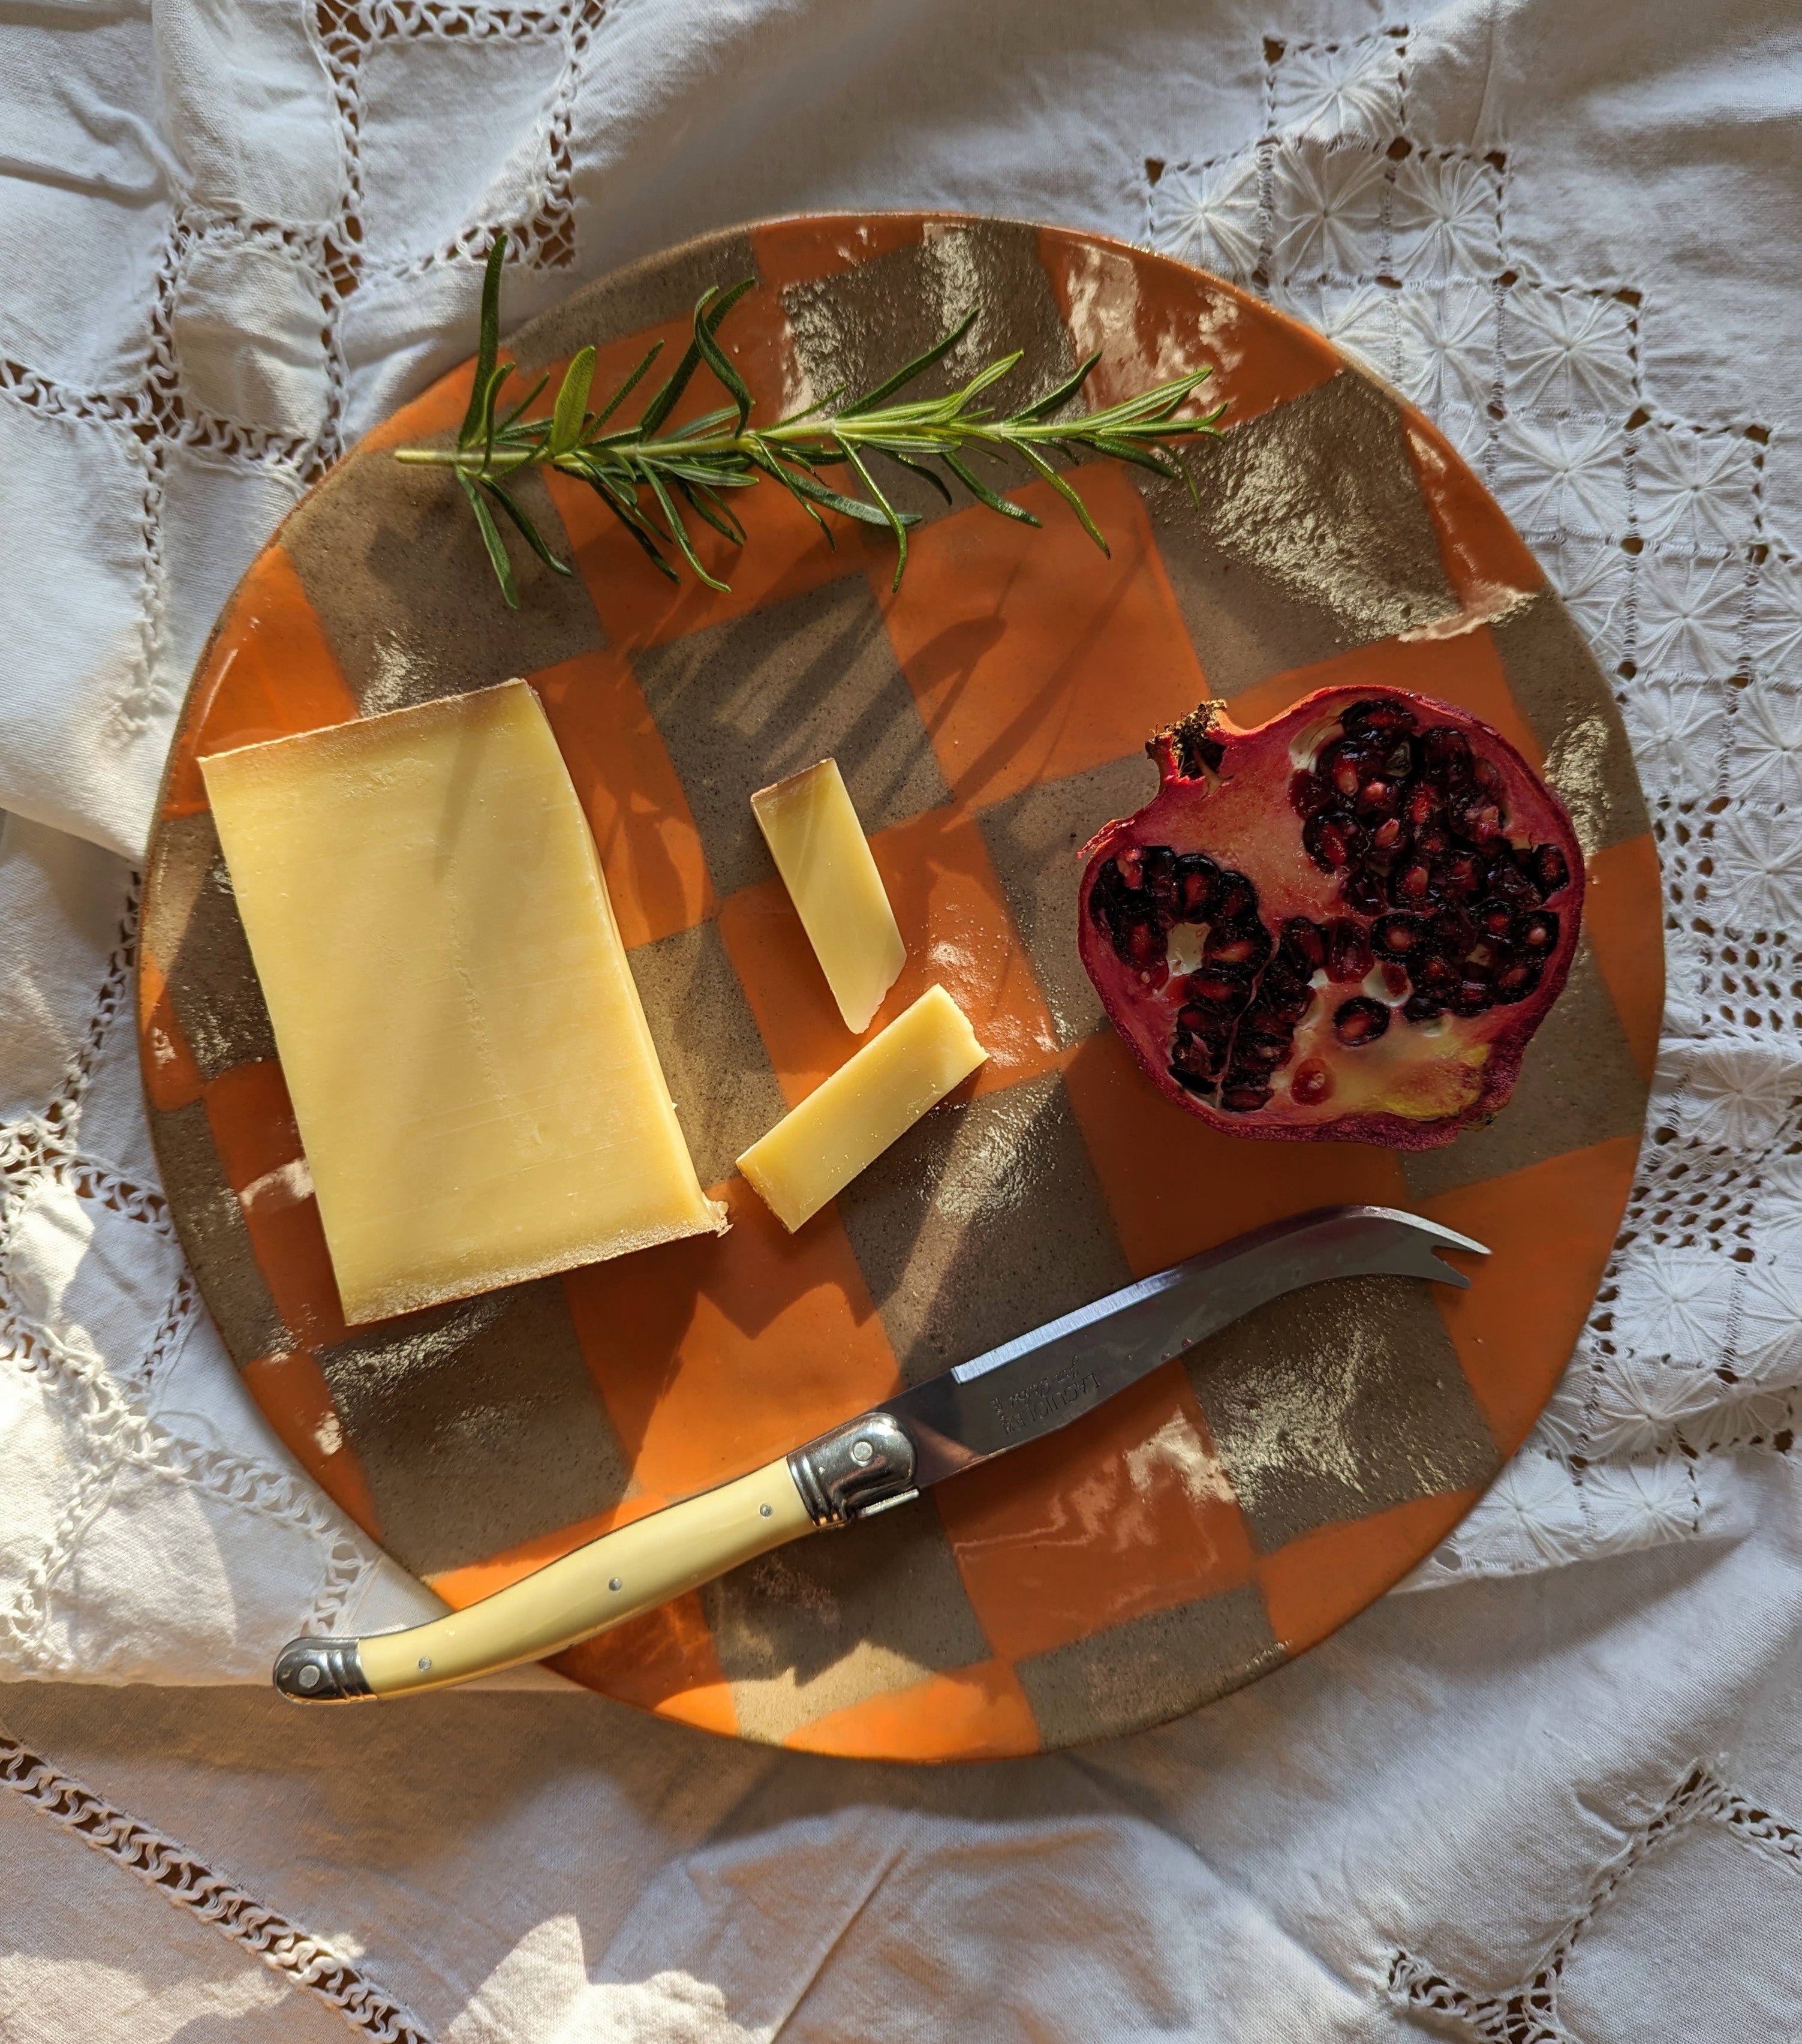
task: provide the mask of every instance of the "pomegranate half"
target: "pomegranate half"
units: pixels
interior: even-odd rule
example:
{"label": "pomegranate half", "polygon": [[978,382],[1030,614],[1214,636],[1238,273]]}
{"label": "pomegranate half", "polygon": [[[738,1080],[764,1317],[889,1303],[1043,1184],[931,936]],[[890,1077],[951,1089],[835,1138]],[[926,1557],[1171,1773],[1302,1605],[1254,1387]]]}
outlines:
{"label": "pomegranate half", "polygon": [[1564,984],[1577,940],[1584,886],[1581,854],[1566,810],[1505,739],[1466,712],[1407,692],[1342,688],[1320,691],[1256,729],[1239,730],[1210,702],[1148,744],[1162,774],[1159,792],[1134,816],[1108,824],[1085,848],[1079,918],[1080,954],[1110,1018],[1155,1084],[1207,1122],[1237,1134],[1281,1139],[1337,1139],[1416,1150],[1439,1146],[1494,1116],[1510,1096],[1526,1046]]}

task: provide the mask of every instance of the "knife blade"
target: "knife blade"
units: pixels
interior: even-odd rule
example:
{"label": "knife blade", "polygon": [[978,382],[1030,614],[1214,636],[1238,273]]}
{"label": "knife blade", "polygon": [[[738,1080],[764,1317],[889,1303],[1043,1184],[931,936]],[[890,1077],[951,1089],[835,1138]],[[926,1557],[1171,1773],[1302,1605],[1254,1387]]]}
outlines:
{"label": "knife blade", "polygon": [[1470,1278],[1441,1258],[1444,1250],[1487,1255],[1484,1245],[1418,1216],[1377,1206],[1338,1206],[1279,1221],[1132,1284],[906,1389],[763,1468],[609,1532],[465,1609],[402,1631],[359,1639],[305,1638],[290,1642],[276,1658],[272,1678],[279,1692],[298,1701],[345,1701],[434,1689],[551,1654],[651,1608],[784,1543],[823,1528],[842,1527],[916,1498],[922,1489],[1076,1421],[1110,1397],[1269,1301],[1303,1286],[1352,1275],[1394,1274],[1466,1287]]}

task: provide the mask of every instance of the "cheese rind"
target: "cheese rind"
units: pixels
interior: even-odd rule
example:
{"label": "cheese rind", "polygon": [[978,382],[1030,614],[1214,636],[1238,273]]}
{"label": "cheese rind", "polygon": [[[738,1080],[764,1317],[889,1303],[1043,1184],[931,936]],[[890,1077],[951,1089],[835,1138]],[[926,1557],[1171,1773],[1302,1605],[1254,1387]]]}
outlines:
{"label": "cheese rind", "polygon": [[753,811],[847,1028],[855,1035],[865,1032],[905,962],[905,945],[870,848],[835,760],[829,759],[751,795]]}
{"label": "cheese rind", "polygon": [[724,1225],[724,1211],[702,1193],[682,1137],[616,925],[591,836],[541,705],[524,682],[514,682],[204,759],[202,772],[293,1103],[347,1322],[377,1319]]}
{"label": "cheese rind", "polygon": [[936,985],[867,1043],[737,1160],[740,1170],[791,1232],[805,1223],[986,1059],[987,1055],[955,1001]]}

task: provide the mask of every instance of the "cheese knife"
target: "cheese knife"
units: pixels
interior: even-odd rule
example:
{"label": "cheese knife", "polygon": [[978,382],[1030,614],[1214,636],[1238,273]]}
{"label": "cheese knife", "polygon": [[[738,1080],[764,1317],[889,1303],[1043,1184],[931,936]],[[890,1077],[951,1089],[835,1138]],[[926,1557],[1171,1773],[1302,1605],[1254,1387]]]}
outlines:
{"label": "cheese knife", "polygon": [[388,1697],[439,1689],[551,1654],[659,1605],[778,1546],[822,1529],[843,1528],[916,1499],[924,1489],[1065,1426],[1262,1304],[1294,1289],[1345,1276],[1390,1274],[1466,1287],[1470,1281],[1437,1252],[1488,1253],[1484,1245],[1419,1216],[1382,1207],[1344,1205],[1281,1220],[1132,1284],[905,1390],[759,1469],[610,1531],[463,1610],[405,1629],[359,1639],[311,1637],[293,1640],[276,1657],[272,1680],[282,1694],[305,1703]]}

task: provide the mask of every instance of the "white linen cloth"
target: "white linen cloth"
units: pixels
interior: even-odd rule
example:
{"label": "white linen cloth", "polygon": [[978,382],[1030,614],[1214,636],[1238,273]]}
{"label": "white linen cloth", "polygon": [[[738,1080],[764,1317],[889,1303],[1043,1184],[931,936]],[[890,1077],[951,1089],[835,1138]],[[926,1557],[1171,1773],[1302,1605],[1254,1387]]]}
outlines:
{"label": "white linen cloth", "polygon": [[[1802,2037],[1802,1491],[1791,1446],[1802,1389],[1802,564],[1796,279],[1802,271],[1802,22],[1777,0],[1685,10],[1560,0],[1227,0],[1204,11],[1174,1],[709,0],[0,0],[0,2039],[425,2037],[453,2044],[760,2038],[1366,2038],[1440,2034],[1604,2044]],[[428,1601],[290,1464],[236,1383],[175,1250],[143,1130],[127,994],[133,881],[163,751],[192,659],[235,577],[311,475],[471,344],[480,250],[505,225],[528,258],[508,276],[509,325],[613,264],[713,225],[807,206],[947,206],[1070,221],[1166,248],[1266,290],[1365,354],[1439,417],[1534,542],[1619,684],[1666,863],[1670,989],[1650,1136],[1623,1239],[1577,1358],[1542,1424],[1481,1505],[1407,1587],[1293,1668],[1160,1732],[1052,1760],[935,1773],[836,1765],[712,1742],[557,1685],[304,1717],[251,1687],[295,1631],[393,1623]]]}

